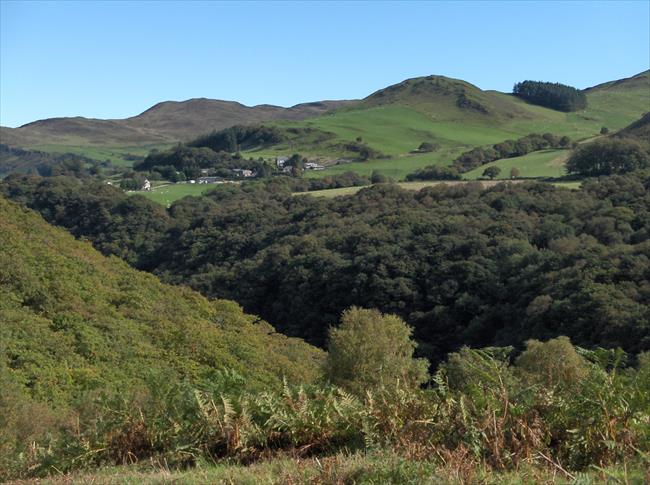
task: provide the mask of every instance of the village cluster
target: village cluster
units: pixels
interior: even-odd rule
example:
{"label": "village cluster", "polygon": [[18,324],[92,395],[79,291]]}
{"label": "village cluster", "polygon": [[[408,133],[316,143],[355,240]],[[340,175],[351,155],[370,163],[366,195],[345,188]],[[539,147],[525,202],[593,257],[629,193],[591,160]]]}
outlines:
{"label": "village cluster", "polygon": [[[195,179],[188,180],[187,183],[192,184],[214,184],[235,183],[236,181],[222,177],[210,175],[214,171],[210,169],[200,169],[201,176]],[[291,166],[285,163],[291,158],[287,156],[281,156],[276,158],[276,166],[279,172],[286,174],[291,174],[292,170]],[[248,169],[236,168],[231,170],[237,179],[246,178],[251,178],[256,176],[255,171]],[[307,162],[303,165],[305,170],[325,170],[324,166],[314,162]],[[152,191],[152,187],[151,181],[145,178],[140,189],[142,191]]]}

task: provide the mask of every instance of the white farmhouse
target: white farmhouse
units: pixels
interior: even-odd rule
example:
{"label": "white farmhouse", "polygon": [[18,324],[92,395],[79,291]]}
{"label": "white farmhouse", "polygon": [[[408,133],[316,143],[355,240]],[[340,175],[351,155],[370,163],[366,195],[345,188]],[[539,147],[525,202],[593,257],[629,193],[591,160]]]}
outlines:
{"label": "white farmhouse", "polygon": [[232,170],[235,174],[236,175],[240,177],[251,177],[254,175],[252,170],[247,169],[243,169],[235,168],[237,169],[232,169]]}
{"label": "white farmhouse", "polygon": [[145,177],[144,182],[140,190],[145,191],[151,191],[151,182],[147,179]]}

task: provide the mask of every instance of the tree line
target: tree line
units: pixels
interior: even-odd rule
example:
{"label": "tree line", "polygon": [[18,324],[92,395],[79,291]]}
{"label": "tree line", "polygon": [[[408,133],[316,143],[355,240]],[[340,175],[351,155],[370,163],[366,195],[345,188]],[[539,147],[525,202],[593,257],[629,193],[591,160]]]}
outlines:
{"label": "tree line", "polygon": [[560,111],[568,112],[582,110],[587,107],[587,99],[584,92],[573,87],[558,83],[542,82],[526,80],[515,84],[513,88],[513,94],[531,103]]}

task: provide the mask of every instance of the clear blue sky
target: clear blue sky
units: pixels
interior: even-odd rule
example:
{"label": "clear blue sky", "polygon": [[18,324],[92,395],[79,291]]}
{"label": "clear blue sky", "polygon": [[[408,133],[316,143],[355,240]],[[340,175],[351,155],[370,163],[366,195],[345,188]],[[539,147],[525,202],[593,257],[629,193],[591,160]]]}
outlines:
{"label": "clear blue sky", "polygon": [[514,82],[526,79],[558,81],[582,88],[645,71],[650,65],[650,2],[434,2],[289,3],[129,2],[15,2],[0,0],[0,124],[11,127],[46,117],[77,115],[104,118],[120,118],[135,115],[160,101],[205,97],[240,101],[248,105],[267,103],[287,106],[311,100],[357,98],[409,77],[433,74],[462,78],[484,89],[510,90]]}

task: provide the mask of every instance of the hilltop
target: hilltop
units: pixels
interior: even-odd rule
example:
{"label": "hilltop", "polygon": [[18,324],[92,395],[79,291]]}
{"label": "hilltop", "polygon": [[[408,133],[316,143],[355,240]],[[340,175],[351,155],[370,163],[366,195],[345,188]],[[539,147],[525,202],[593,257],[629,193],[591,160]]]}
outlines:
{"label": "hilltop", "polygon": [[392,105],[399,105],[413,109],[426,115],[433,120],[448,121],[460,120],[465,121],[471,119],[479,122],[486,117],[506,119],[515,117],[532,118],[530,113],[500,97],[493,92],[482,90],[476,86],[465,81],[441,76],[432,75],[425,77],[412,78],[380,90],[363,99],[355,108],[361,109]]}
{"label": "hilltop", "polygon": [[323,101],[301,104],[288,108],[270,105],[246,106],[237,102],[199,98],[183,101],[167,101],[156,104],[139,115],[123,119],[104,120],[75,117],[53,118],[35,121],[17,128],[2,127],[0,131],[0,139],[2,143],[12,146],[28,147],[52,144],[59,145],[135,145],[168,143],[186,140],[213,130],[219,130],[236,124],[261,122],[280,119],[298,120],[317,116],[350,103],[346,101]]}

